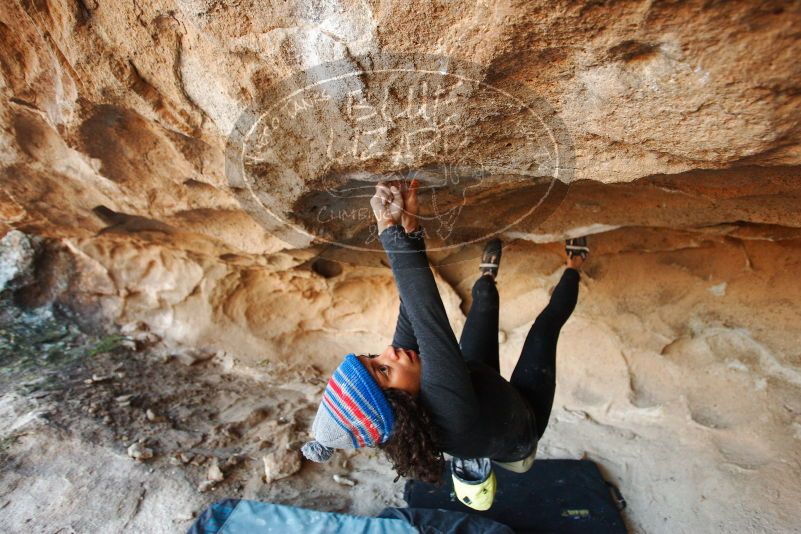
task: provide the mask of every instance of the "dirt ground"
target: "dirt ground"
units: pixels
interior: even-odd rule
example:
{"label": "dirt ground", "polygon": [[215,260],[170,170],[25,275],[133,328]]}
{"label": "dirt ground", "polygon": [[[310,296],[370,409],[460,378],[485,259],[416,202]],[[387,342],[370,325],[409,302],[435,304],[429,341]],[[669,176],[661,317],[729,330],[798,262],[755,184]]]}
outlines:
{"label": "dirt ground", "polygon": [[[323,381],[316,369],[265,368],[247,377],[237,373],[222,355],[190,365],[152,350],[135,351],[125,347],[120,338],[97,338],[66,328],[55,341],[52,335],[39,345],[44,355],[51,353],[41,345],[67,345],[85,357],[33,361],[25,356],[5,354],[0,403],[0,532],[179,532],[187,529],[195,516],[216,499],[239,497],[359,514],[375,514],[386,506],[402,506],[402,481],[393,483],[394,473],[386,461],[374,452],[353,455],[340,452],[325,466],[307,463],[294,475],[267,484],[262,457],[274,451],[297,450],[316,408]],[[138,442],[152,451],[154,457],[141,461],[130,458],[127,447]],[[200,491],[214,460],[224,474],[224,480]],[[334,473],[356,482],[352,488],[333,481]],[[13,337],[5,328],[5,341]],[[50,328],[60,322],[49,320]]]}

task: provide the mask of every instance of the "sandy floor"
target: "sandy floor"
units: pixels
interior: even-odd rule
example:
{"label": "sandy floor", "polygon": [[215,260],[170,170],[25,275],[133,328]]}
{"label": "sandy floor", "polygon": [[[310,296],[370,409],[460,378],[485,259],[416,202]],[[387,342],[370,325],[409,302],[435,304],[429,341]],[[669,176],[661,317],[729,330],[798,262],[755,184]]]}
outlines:
{"label": "sandy floor", "polygon": [[[6,439],[2,468],[2,532],[123,532],[177,532],[189,526],[192,516],[217,499],[234,496],[329,510],[366,514],[377,513],[383,506],[402,505],[398,495],[403,483],[392,484],[393,474],[387,463],[361,455],[348,461],[344,454],[325,467],[306,466],[294,476],[268,484],[264,483],[261,456],[275,447],[257,436],[280,426],[293,436],[294,420],[301,421],[309,405],[301,392],[246,380],[233,380],[209,369],[201,381],[180,369],[170,369],[170,364],[157,364],[165,367],[150,384],[174,386],[170,395],[152,396],[149,391],[136,391],[140,401],[130,408],[117,408],[112,397],[129,389],[123,380],[81,389],[82,378],[68,391],[54,391],[40,400],[5,394],[0,414]],[[205,480],[211,458],[219,458],[221,466],[231,457],[242,458],[235,466],[224,468],[225,480],[203,494],[196,488]],[[126,446],[145,436],[155,458],[144,462],[133,461],[126,453]],[[236,429],[254,413],[261,414],[266,404],[284,415],[270,418],[238,435]],[[144,415],[145,404],[168,416],[168,422],[150,423]],[[336,472],[356,481],[354,488],[340,486],[331,479]],[[93,402],[112,407],[93,416],[82,411]],[[186,466],[172,458],[178,450],[195,456]],[[219,415],[209,416],[211,406],[224,409]],[[106,424],[100,414],[110,414],[112,421]],[[129,360],[130,365],[143,365],[140,359]],[[291,401],[276,401],[272,394]],[[177,399],[192,399],[178,405]],[[125,436],[117,430],[123,424]]]}
{"label": "sandy floor", "polygon": [[[386,461],[374,454],[347,455],[341,452],[326,466],[304,465],[299,474],[265,484],[262,456],[272,451],[297,448],[314,413],[322,381],[315,370],[261,369],[245,377],[226,369],[226,362],[215,359],[189,366],[175,359],[165,360],[152,352],[136,352],[119,347],[86,359],[38,368],[39,379],[11,383],[7,375],[0,403],[0,532],[179,532],[191,525],[192,517],[213,501],[232,496],[359,514],[375,514],[385,506],[402,506],[402,481],[393,484],[394,474]],[[214,458],[222,468],[226,478],[206,492],[198,491]],[[152,459],[140,462],[128,457],[127,446],[140,440],[155,453]],[[356,482],[354,487],[341,486],[331,478],[336,473]],[[130,406],[115,399],[131,394]],[[148,408],[156,415],[156,422],[147,419]],[[109,379],[87,384],[92,376]]]}

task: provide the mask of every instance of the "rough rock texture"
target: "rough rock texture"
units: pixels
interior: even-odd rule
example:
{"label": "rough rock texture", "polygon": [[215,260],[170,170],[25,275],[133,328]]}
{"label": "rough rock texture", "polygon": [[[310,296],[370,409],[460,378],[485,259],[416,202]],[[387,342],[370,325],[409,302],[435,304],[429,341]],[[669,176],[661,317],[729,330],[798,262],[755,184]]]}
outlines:
{"label": "rough rock texture", "polygon": [[11,230],[0,241],[0,291],[7,289],[15,289],[32,283],[34,279],[33,265],[34,253],[34,245],[28,235],[16,230]]}
{"label": "rough rock texture", "polygon": [[264,466],[265,478],[265,482],[270,483],[291,476],[300,470],[302,463],[299,451],[281,451],[270,453],[262,458]]}
{"label": "rough rock texture", "polygon": [[[801,66],[798,59],[801,2],[369,2],[55,1],[11,1],[0,6],[0,233],[18,230],[35,236],[36,281],[14,294],[21,305],[53,305],[91,330],[140,322],[170,350],[224,352],[243,370],[260,362],[312,362],[328,370],[344,352],[381,348],[391,334],[397,303],[393,282],[378,253],[328,246],[327,241],[369,243],[369,213],[356,212],[367,200],[341,194],[380,176],[415,171],[428,187],[422,211],[430,220],[432,259],[456,330],[467,312],[479,238],[498,227],[509,244],[500,278],[503,370],[510,373],[528,326],[544,304],[561,266],[559,243],[566,236],[592,234],[593,257],[585,269],[579,307],[562,335],[556,409],[542,451],[556,457],[588,455],[601,463],[630,499],[629,524],[638,531],[787,531],[800,523],[801,355],[797,344],[801,233]],[[305,84],[321,79],[317,66],[329,61],[354,70],[409,60],[418,66],[443,57],[442,70],[474,80],[459,89],[453,129],[439,128],[435,145],[409,139],[437,115],[401,114],[409,100],[400,88],[415,87],[415,111],[432,97],[419,78],[360,77],[355,88],[374,97],[386,84],[394,88],[384,102],[394,117],[368,141],[362,119],[350,99],[311,103],[291,123],[248,145],[264,150],[248,169],[260,181],[254,189],[231,174],[231,145],[250,116],[280,93],[277,83],[299,73]],[[549,127],[528,135],[508,94],[541,98],[539,112]],[[551,183],[539,216],[525,216]],[[558,133],[559,150],[548,151],[547,132]],[[321,207],[335,207],[340,216],[320,219]],[[260,203],[279,215],[266,219]]]}

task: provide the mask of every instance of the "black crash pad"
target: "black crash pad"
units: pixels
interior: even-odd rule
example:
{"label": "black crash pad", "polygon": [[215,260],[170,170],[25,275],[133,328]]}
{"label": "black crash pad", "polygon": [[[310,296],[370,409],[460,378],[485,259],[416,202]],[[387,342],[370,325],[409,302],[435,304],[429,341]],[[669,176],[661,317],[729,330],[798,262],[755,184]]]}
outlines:
{"label": "black crash pad", "polygon": [[625,506],[625,502],[616,488],[606,483],[594,462],[586,460],[536,460],[528,473],[518,474],[494,466],[498,487],[492,507],[486,512],[475,511],[457,501],[452,489],[451,474],[447,466],[444,477],[445,483],[438,487],[423,482],[411,480],[406,483],[404,497],[410,508],[444,509],[470,513],[490,518],[506,525],[518,533],[588,533],[608,534],[627,533],[620,512]]}

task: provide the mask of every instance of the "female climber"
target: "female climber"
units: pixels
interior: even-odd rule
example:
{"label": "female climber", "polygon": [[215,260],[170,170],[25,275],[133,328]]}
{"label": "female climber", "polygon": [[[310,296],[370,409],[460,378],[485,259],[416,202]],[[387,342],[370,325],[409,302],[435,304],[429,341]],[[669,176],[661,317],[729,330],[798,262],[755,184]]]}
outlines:
{"label": "female climber", "polygon": [[499,372],[498,324],[499,320],[499,297],[495,282],[501,258],[501,240],[495,239],[486,244],[479,267],[481,274],[472,289],[473,300],[459,343],[452,331],[426,255],[423,231],[418,222],[417,186],[414,180],[408,187],[404,182],[379,183],[371,202],[381,242],[389,260],[400,296],[400,311],[392,343],[379,355],[347,355],[329,380],[311,429],[315,439],[301,448],[305,457],[318,462],[327,460],[336,448],[378,447],[384,450],[399,475],[434,483],[443,475],[443,453],[450,455],[457,495],[468,505],[478,509],[488,509],[495,488],[490,459],[500,467],[524,473],[533,462],[539,438],[546,429],[554,397],[556,345],[560,330],[576,306],[579,283],[579,270],[589,251],[584,237],[567,242],[568,264],[547,305],[534,321],[509,382]]}

